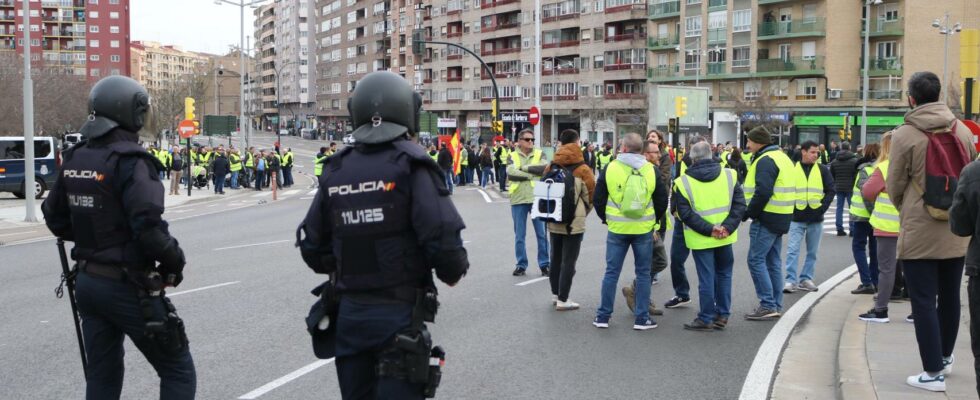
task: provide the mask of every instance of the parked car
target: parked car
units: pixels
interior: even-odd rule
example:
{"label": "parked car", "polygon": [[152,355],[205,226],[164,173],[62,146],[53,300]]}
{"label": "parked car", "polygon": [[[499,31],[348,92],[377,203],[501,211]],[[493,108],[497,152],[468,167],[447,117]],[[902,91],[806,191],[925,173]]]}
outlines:
{"label": "parked car", "polygon": [[[25,147],[25,137],[0,137],[0,192],[10,192],[19,198],[25,198],[25,171],[24,167]],[[57,175],[58,167],[61,163],[59,151],[54,137],[34,137],[35,179],[33,190],[35,198],[41,198],[48,188],[54,185]]]}

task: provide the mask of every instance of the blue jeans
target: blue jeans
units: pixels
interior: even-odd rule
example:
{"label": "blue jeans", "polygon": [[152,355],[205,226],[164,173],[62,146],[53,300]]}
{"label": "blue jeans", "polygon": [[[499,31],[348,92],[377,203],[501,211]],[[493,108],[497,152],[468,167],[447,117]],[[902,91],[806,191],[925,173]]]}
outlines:
{"label": "blue jeans", "polygon": [[454,184],[455,176],[452,171],[453,170],[449,169],[444,171],[445,184],[451,195],[453,193],[454,189]]}
{"label": "blue jeans", "polygon": [[233,189],[239,189],[239,185],[238,180],[240,172],[241,171],[235,171],[231,172],[231,179],[230,188]]}
{"label": "blue jeans", "polygon": [[878,274],[877,241],[875,237],[873,228],[868,221],[858,221],[853,222],[852,251],[855,262],[857,266],[862,285],[871,285],[878,286]]}
{"label": "blue jeans", "polygon": [[731,294],[734,259],[732,245],[726,245],[715,249],[693,250],[692,254],[697,270],[699,282],[698,290],[699,294],[699,308],[698,319],[707,324],[711,324],[716,318],[728,318],[731,313]]}
{"label": "blue jeans", "polygon": [[596,316],[608,318],[612,315],[618,282],[626,255],[627,251],[631,246],[634,257],[636,280],[634,317],[638,321],[646,321],[649,317],[649,304],[651,281],[650,276],[653,247],[653,239],[650,232],[638,235],[618,234],[609,232],[607,237],[606,260],[606,268],[601,287],[601,303]]}
{"label": "blue jeans", "polygon": [[[813,280],[815,265],[820,242],[823,231],[823,222],[818,222],[806,223],[793,221],[791,225],[789,233],[789,239],[787,251],[787,257],[785,265],[786,270],[785,281],[794,285],[806,280]],[[802,241],[806,242],[806,255],[803,268],[797,280],[797,270]]]}
{"label": "blue jeans", "polygon": [[227,177],[223,174],[220,175],[215,175],[214,179],[215,189],[214,188],[215,193],[223,193],[224,184]]}
{"label": "blue jeans", "polygon": [[[849,208],[851,203],[852,192],[845,192],[847,193],[838,192],[836,195],[836,227],[839,232],[844,230],[843,225],[844,206],[845,201]],[[848,223],[848,231],[853,232],[854,227],[852,223]]]}
{"label": "blue jeans", "polygon": [[490,167],[484,167],[480,176],[480,183],[481,187],[485,189],[487,184],[490,179],[491,172],[492,168]]}
{"label": "blue jeans", "polygon": [[[88,356],[88,372],[86,390],[86,399],[118,399],[122,390],[124,373],[124,339],[127,335],[155,369],[160,379],[159,399],[185,399],[194,398],[196,390],[196,372],[188,346],[176,353],[171,354],[157,350],[154,343],[144,335],[146,325],[136,288],[128,283],[90,275],[85,272],[78,274],[76,291],[78,308],[81,320],[85,351]],[[149,303],[155,320],[162,318],[167,308],[160,297],[149,297]]]}
{"label": "blue jeans", "polygon": [[[530,215],[532,204],[516,204],[511,206],[512,210],[512,217],[514,225],[515,241],[516,267],[522,270],[528,268],[528,261],[525,241],[527,226],[527,221]],[[537,219],[532,219],[532,223],[537,241],[537,260],[539,268],[548,268],[550,265],[550,255],[549,251],[546,227],[544,221]]]}
{"label": "blue jeans", "polygon": [[294,183],[292,175],[292,166],[288,166],[290,167],[284,167],[282,168],[283,178],[283,185],[287,187],[292,186]]}
{"label": "blue jeans", "polygon": [[750,245],[747,262],[760,304],[764,308],[780,312],[782,305],[782,291],[783,285],[782,266],[780,254],[782,246],[782,235],[775,234],[766,228],[758,221],[753,221],[750,227]]}
{"label": "blue jeans", "polygon": [[690,285],[686,275],[684,264],[688,257],[691,251],[687,248],[683,233],[683,226],[676,218],[673,230],[673,235],[670,252],[670,269],[672,284],[677,298],[690,299]]}

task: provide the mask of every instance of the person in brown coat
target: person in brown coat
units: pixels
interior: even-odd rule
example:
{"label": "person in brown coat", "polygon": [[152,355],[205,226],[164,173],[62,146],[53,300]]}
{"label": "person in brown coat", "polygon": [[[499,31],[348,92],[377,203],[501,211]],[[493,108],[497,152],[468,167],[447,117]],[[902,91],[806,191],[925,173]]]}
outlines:
{"label": "person in brown coat", "polygon": [[976,158],[977,152],[972,145],[969,129],[959,122],[947,106],[939,101],[942,84],[937,76],[930,72],[917,72],[910,79],[908,85],[908,99],[911,110],[905,114],[905,124],[898,128],[893,136],[886,179],[886,190],[900,215],[900,231],[897,246],[898,258],[902,261],[912,307],[917,342],[924,372],[908,377],[906,384],[931,391],[945,391],[945,372],[950,369],[954,361],[952,353],[959,327],[960,311],[960,287],[969,239],[956,236],[951,232],[948,222],[935,219],[928,212],[924,203],[922,189],[926,187],[926,154],[930,135],[955,134],[965,148],[970,159]]}
{"label": "person in brown coat", "polygon": [[579,133],[571,129],[562,131],[559,137],[561,144],[554,156],[554,163],[545,167],[544,176],[549,173],[552,165],[556,164],[564,168],[578,165],[573,171],[576,201],[576,210],[574,219],[567,223],[548,223],[551,246],[551,269],[549,277],[556,311],[579,309],[580,305],[568,299],[585,230],[587,216],[593,207],[592,200],[596,184],[596,180],[591,168],[584,161],[582,149],[578,144]]}

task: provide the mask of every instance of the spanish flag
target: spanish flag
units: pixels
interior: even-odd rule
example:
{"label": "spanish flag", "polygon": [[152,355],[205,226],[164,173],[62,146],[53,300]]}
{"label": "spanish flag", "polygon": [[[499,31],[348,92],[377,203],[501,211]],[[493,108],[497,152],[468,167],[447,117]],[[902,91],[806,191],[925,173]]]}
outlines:
{"label": "spanish flag", "polygon": [[460,147],[459,130],[457,129],[452,137],[451,137],[449,145],[449,149],[453,157],[454,174],[460,174],[461,170],[461,162]]}

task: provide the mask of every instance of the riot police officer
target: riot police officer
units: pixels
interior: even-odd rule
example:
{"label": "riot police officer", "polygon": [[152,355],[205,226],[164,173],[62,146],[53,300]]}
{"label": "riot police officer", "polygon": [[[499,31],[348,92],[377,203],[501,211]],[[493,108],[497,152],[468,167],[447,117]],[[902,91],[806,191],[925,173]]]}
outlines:
{"label": "riot police officer", "polygon": [[60,174],[42,208],[48,228],[60,239],[75,242],[71,254],[78,267],[75,287],[86,357],[86,399],[119,399],[122,388],[124,363],[123,338],[128,335],[161,377],[160,399],[193,399],[196,391],[196,374],[182,322],[164,293],[164,288],[176,286],[181,282],[185,258],[177,241],[169,234],[168,224],[160,218],[164,210],[164,188],[159,178],[160,163],[138,144],[138,132],[143,126],[149,103],[148,93],[137,81],[122,76],[111,76],[101,80],[93,87],[89,96],[89,118],[80,130],[84,140],[64,153]]}
{"label": "riot police officer", "polygon": [[[313,308],[307,322],[313,334],[317,356],[323,358],[335,355],[341,393],[344,399],[419,399],[433,396],[441,374],[439,366],[444,354],[432,342],[423,322],[432,322],[437,306],[432,270],[441,281],[453,287],[465,274],[469,265],[459,232],[466,227],[450,199],[439,168],[415,140],[419,127],[421,99],[405,79],[391,72],[374,72],[360,80],[348,104],[355,130],[356,146],[346,147],[327,161],[318,192],[304,221],[297,233],[304,261],[317,273],[332,275],[330,281],[314,291],[325,298]],[[317,335],[324,330],[323,313],[329,317],[330,345],[318,342]]]}

